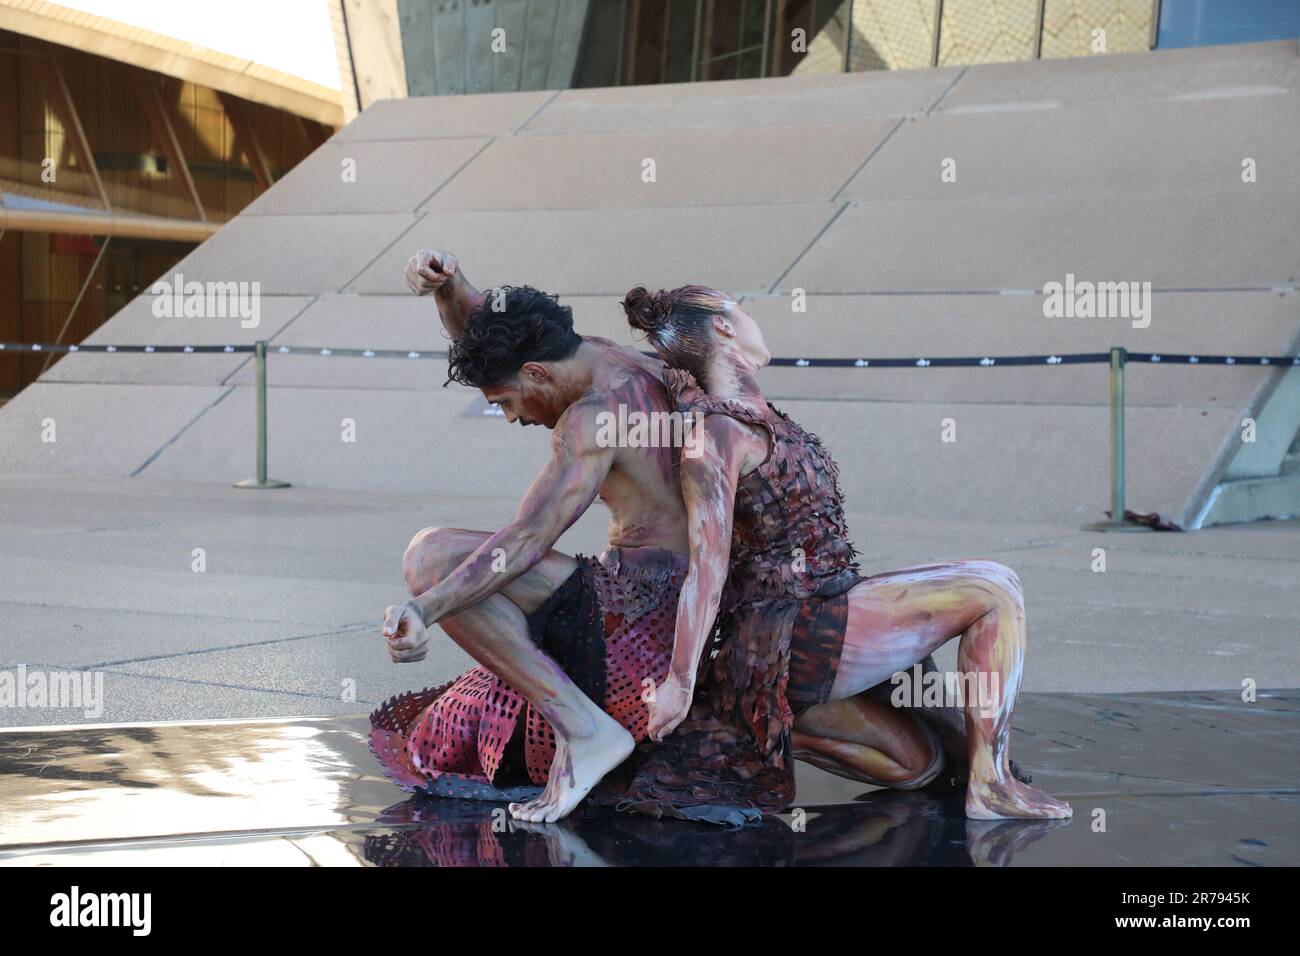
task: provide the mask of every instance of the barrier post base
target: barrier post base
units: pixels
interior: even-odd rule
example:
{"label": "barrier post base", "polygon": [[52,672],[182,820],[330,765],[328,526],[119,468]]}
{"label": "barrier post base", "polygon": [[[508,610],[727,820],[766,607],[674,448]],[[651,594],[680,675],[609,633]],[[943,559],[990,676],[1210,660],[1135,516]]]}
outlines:
{"label": "barrier post base", "polygon": [[233,483],[232,487],[239,488],[263,489],[284,488],[291,487],[290,483],[272,479],[261,480],[257,479],[246,479]]}
{"label": "barrier post base", "polygon": [[1093,523],[1082,526],[1082,530],[1096,532],[1151,532],[1155,530],[1149,526],[1123,520],[1117,522],[1112,520]]}

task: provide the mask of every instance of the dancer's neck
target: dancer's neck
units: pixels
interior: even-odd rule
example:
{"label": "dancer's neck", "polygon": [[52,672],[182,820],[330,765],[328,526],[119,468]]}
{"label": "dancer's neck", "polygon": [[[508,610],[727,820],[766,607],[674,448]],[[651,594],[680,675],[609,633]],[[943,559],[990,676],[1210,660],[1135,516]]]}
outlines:
{"label": "dancer's neck", "polygon": [[558,393],[564,401],[566,406],[579,400],[593,386],[596,369],[596,361],[595,350],[589,343],[583,342],[569,359],[555,363],[551,367]]}
{"label": "dancer's neck", "polygon": [[756,379],[756,368],[737,354],[729,351],[715,350],[706,374],[707,384],[702,383],[709,394],[719,398],[738,401],[761,408],[765,406],[766,401]]}

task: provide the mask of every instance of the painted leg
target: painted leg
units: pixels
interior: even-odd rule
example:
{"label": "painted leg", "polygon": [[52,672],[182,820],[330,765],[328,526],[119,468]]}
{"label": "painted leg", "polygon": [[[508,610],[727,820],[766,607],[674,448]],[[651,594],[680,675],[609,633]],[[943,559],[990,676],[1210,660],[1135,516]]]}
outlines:
{"label": "painted leg", "polygon": [[1068,805],[1018,781],[1010,770],[1009,742],[1012,710],[1021,679],[1025,640],[1024,608],[1019,581],[1012,570],[993,561],[965,561],[909,569],[877,575],[850,591],[848,626],[832,696],[833,700],[857,695],[912,667],[952,638],[960,636],[959,669],[962,675],[982,675],[991,699],[982,701],[969,693],[963,707],[970,765],[967,787],[966,815],[976,819],[1017,818],[1063,818],[1072,814]]}
{"label": "painted leg", "polygon": [[[863,693],[895,709],[900,710],[920,721],[937,737],[944,753],[944,776],[948,778],[960,777],[964,781],[968,767],[968,748],[966,736],[964,715],[960,709],[954,706],[928,707],[918,705],[895,707],[892,701],[895,685],[892,681],[876,685]],[[912,692],[907,698],[913,701],[921,701],[922,686],[915,686],[915,674],[910,670],[903,673],[901,679],[913,684]],[[938,671],[931,655],[921,661],[922,675]]]}
{"label": "painted leg", "polygon": [[816,767],[846,778],[877,786],[905,790],[923,788],[938,776],[944,765],[944,754],[936,735],[914,715],[897,709],[867,692],[853,697],[813,706],[801,713],[794,725],[792,736],[794,756]]}
{"label": "painted leg", "polygon": [[[604,775],[624,761],[635,747],[633,737],[598,705],[585,696],[557,664],[531,641],[525,615],[535,609],[577,568],[574,558],[553,551],[529,572],[475,606],[439,622],[444,631],[475,660],[514,687],[550,723],[556,735],[556,751],[542,795],[526,803],[508,805],[513,818],[530,822],[552,822],[570,813]],[[448,529],[425,529],[414,537],[403,560],[407,584],[413,594],[422,593],[455,568],[489,536],[485,533]]]}
{"label": "painted leg", "polygon": [[[919,790],[941,780],[946,784],[964,786],[968,778],[969,754],[964,712],[959,707],[895,707],[890,701],[892,685],[881,684],[855,696],[810,707],[797,717],[791,736],[795,757],[823,770],[856,781],[897,790]],[[1031,780],[1012,759],[1008,762],[1014,778],[1028,784]],[[931,657],[921,662],[926,673],[937,670]],[[921,688],[917,687],[912,699],[919,700]],[[910,681],[913,674],[906,671],[903,678]]]}
{"label": "painted leg", "polygon": [[[937,736],[944,753],[943,779],[955,786],[967,782],[969,771],[969,747],[965,725],[965,715],[962,709],[954,705],[924,706],[914,702],[922,700],[922,687],[915,685],[913,670],[903,672],[901,679],[913,684],[913,691],[907,696],[914,704],[898,708],[920,720]],[[864,693],[881,702],[890,703],[895,687],[891,682],[877,685]],[[1032,776],[1009,757],[1009,765],[1014,778],[1023,783],[1032,783]],[[937,672],[937,667],[931,655],[921,661],[922,675]]]}
{"label": "painted leg", "polygon": [[1016,779],[1011,772],[1009,750],[1012,713],[1022,674],[1025,639],[1024,610],[1017,580],[1015,589],[1008,589],[998,596],[996,605],[963,633],[958,647],[958,668],[964,674],[989,672],[992,693],[988,701],[966,700],[966,723],[970,749],[970,771],[967,784],[966,814],[969,819],[1060,819],[1072,816],[1070,805]]}

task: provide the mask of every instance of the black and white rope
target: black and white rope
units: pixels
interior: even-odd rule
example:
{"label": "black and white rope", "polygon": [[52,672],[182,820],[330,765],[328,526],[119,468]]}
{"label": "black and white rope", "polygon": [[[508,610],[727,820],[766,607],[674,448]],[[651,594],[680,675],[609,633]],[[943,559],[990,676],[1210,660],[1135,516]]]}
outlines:
{"label": "black and white rope", "polygon": [[[854,358],[850,357],[820,358],[786,357],[772,359],[770,365],[777,367],[808,368],[916,368],[1053,366],[1087,364],[1109,364],[1110,352],[1091,352],[1036,355],[933,357]],[[0,354],[88,353],[161,354],[249,354],[256,352],[255,345],[127,345],[20,343],[0,342]],[[1300,366],[1300,356],[1274,355],[1209,355],[1126,352],[1127,363],[1245,366]],[[267,345],[267,354],[398,359],[447,359],[446,350],[365,349]]]}

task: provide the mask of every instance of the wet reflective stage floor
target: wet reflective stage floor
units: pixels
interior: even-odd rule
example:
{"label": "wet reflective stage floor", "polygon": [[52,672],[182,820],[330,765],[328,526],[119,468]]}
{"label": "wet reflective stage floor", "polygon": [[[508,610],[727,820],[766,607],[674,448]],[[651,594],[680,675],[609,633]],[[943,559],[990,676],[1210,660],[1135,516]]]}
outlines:
{"label": "wet reflective stage floor", "polygon": [[1300,690],[1264,692],[1251,704],[1225,693],[1102,695],[1026,694],[1017,707],[1012,753],[1042,789],[1072,802],[1074,819],[1047,823],[966,821],[959,790],[888,793],[798,765],[799,796],[793,811],[752,828],[733,830],[585,808],[558,825],[524,825],[509,821],[502,805],[409,797],[384,778],[367,746],[368,721],[364,717],[91,726],[0,731],[0,865],[302,865],[459,866],[650,865],[866,865],[955,866],[982,865],[1300,865]]}

